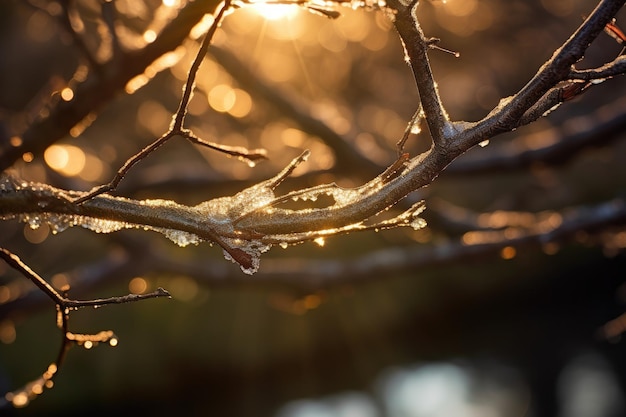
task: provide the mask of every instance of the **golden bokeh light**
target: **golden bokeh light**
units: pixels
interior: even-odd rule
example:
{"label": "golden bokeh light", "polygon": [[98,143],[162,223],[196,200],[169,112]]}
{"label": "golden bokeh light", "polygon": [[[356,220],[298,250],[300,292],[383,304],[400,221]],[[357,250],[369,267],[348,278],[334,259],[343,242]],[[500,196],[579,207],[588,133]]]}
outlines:
{"label": "golden bokeh light", "polygon": [[136,277],[132,279],[131,279],[128,285],[129,291],[133,294],[142,294],[146,292],[148,288],[148,284],[146,280],[144,278],[140,277]]}
{"label": "golden bokeh light", "polygon": [[51,279],[51,282],[54,287],[58,289],[65,288],[63,287],[69,286],[69,278],[67,274],[62,273],[58,273],[54,275],[53,275]]}
{"label": "golden bokeh light", "polygon": [[55,144],[48,147],[44,153],[44,159],[47,165],[64,176],[75,176],[81,173],[85,166],[86,162],[86,156],[83,150],[73,145],[59,145]]}
{"label": "golden bokeh light", "polygon": [[143,34],[143,38],[146,43],[151,43],[155,41],[157,37],[157,33],[153,30],[149,29],[150,30],[146,30]]}
{"label": "golden bokeh light", "polygon": [[241,89],[235,88],[233,91],[235,95],[235,101],[232,107],[228,111],[228,113],[237,118],[242,118],[248,115],[252,109],[253,105],[252,100],[249,94],[245,91]]}
{"label": "golden bokeh light", "polygon": [[105,166],[100,158],[90,153],[86,153],[86,162],[84,168],[80,173],[81,178],[87,181],[95,182],[99,181],[103,178],[105,170]]}
{"label": "golden bokeh light", "polygon": [[11,146],[16,147],[22,146],[23,140],[21,137],[17,136],[13,136],[10,138],[10,142]]}
{"label": "golden bokeh light", "polygon": [[513,259],[516,255],[517,252],[515,248],[511,246],[507,246],[503,248],[502,248],[500,252],[500,255],[502,259],[508,260]]}
{"label": "golden bokeh light", "polygon": [[307,134],[299,129],[291,128],[287,128],[281,132],[280,137],[283,144],[290,147],[295,148],[303,148],[305,141],[307,138]]}
{"label": "golden bokeh light", "polygon": [[227,112],[233,108],[235,104],[237,97],[235,92],[233,88],[225,84],[218,84],[211,89],[208,94],[208,102],[211,107],[215,110],[219,112]]}
{"label": "golden bokeh light", "polygon": [[64,101],[71,101],[74,97],[74,92],[71,88],[67,87],[65,88],[63,88],[60,93],[61,97]]}
{"label": "golden bokeh light", "polygon": [[204,35],[215,20],[213,14],[205,14],[201,20],[191,30],[189,35],[191,39],[197,39]]}
{"label": "golden bokeh light", "polygon": [[46,224],[40,226],[35,229],[31,228],[29,225],[25,225],[23,233],[25,239],[31,243],[35,244],[39,244],[45,241],[49,235],[50,231],[49,226]]}
{"label": "golden bokeh light", "polygon": [[19,408],[20,408],[24,407],[28,405],[29,401],[28,395],[24,392],[21,392],[12,397],[11,401],[14,407]]}
{"label": "golden bokeh light", "polygon": [[475,12],[477,8],[478,2],[477,0],[447,0],[445,4],[444,8],[446,12],[454,16],[465,17],[469,16]]}

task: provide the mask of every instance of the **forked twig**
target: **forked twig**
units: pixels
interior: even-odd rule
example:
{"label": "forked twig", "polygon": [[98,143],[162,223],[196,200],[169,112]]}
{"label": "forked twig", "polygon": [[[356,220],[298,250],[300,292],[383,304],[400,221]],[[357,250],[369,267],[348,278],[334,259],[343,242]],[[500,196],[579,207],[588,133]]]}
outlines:
{"label": "forked twig", "polygon": [[184,128],[184,123],[187,112],[188,105],[195,87],[195,81],[198,71],[216,32],[227,12],[231,7],[231,0],[226,0],[220,7],[211,25],[207,31],[187,75],[188,76],[183,88],[183,92],[178,109],[174,115],[172,123],[168,131],[160,137],[127,160],[117,172],[112,180],[105,184],[95,187],[90,191],[74,200],[74,204],[81,204],[101,194],[115,189],[132,167],[175,136],[181,136],[194,143],[252,162],[267,158],[266,152],[262,150],[247,150],[241,147],[230,147],[213,143],[200,139],[189,130]]}
{"label": "forked twig", "polygon": [[[71,311],[85,307],[99,307],[111,304],[118,304],[132,302],[151,298],[170,297],[169,292],[160,287],[153,292],[144,294],[130,294],[123,296],[89,300],[74,300],[59,292],[35,272],[16,255],[4,248],[0,248],[0,257],[10,266],[32,282],[55,303],[57,314],[57,326],[63,334],[62,342],[55,362],[51,363],[43,374],[20,389],[7,393],[0,401],[0,408],[10,405],[17,407],[24,407],[33,399],[42,393],[45,388],[50,388],[54,385],[53,380],[60,368],[70,347],[76,344],[89,349],[99,343],[108,343],[112,346],[117,346],[118,340],[113,331],[103,331],[93,334],[82,334],[74,333],[69,330],[69,319]],[[64,293],[70,288],[66,287]]]}

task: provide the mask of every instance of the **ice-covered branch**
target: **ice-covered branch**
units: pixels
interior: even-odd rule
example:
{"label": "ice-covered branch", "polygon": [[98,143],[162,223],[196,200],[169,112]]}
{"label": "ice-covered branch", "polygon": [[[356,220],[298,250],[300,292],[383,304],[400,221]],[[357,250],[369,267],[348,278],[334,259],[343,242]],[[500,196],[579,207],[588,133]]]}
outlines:
{"label": "ice-covered branch", "polygon": [[[103,234],[126,228],[141,228],[159,232],[181,246],[207,241],[221,245],[226,257],[238,263],[245,272],[251,273],[257,271],[260,255],[274,245],[287,245],[352,231],[408,226],[418,229],[426,224],[418,216],[425,206],[420,202],[393,218],[365,222],[392,204],[376,197],[395,173],[388,171],[361,187],[354,189],[345,189],[332,184],[294,191],[278,198],[273,191],[294,169],[308,157],[308,153],[304,153],[282,171],[272,178],[252,186],[232,196],[208,200],[195,206],[186,206],[167,200],[133,200],[101,194],[79,205],[73,202],[78,193],[57,189],[47,185],[24,182],[5,176],[0,184],[0,215],[4,218],[17,218],[35,228],[47,223],[55,233],[77,225]],[[317,198],[330,200],[324,208],[309,207]],[[284,207],[299,201],[305,203],[299,208]],[[397,171],[402,169],[404,165],[398,164]]]}

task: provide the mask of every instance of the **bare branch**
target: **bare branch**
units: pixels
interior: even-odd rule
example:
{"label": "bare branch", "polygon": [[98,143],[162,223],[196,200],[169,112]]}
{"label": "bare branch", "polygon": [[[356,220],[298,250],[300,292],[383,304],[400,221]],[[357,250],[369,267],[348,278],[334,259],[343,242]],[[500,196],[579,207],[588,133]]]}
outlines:
{"label": "bare branch", "polygon": [[402,40],[408,62],[411,66],[419,93],[424,114],[435,146],[445,147],[452,134],[448,116],[441,101],[433,76],[428,57],[428,52],[431,48],[432,41],[424,36],[417,17],[417,1],[408,5],[399,0],[388,1],[389,6],[396,10],[394,24]]}
{"label": "bare branch", "polygon": [[24,407],[33,399],[44,392],[44,388],[51,388],[61,366],[70,347],[75,344],[81,345],[88,349],[99,343],[108,343],[112,346],[116,346],[118,342],[115,334],[111,331],[102,331],[95,334],[77,334],[69,331],[69,324],[70,312],[76,309],[84,307],[99,307],[110,304],[117,304],[137,301],[150,298],[165,297],[170,297],[170,293],[160,287],[154,292],[146,294],[130,294],[125,296],[83,301],[69,299],[59,293],[42,278],[31,269],[16,255],[4,248],[0,248],[0,256],[7,264],[37,285],[55,304],[57,312],[57,325],[63,336],[56,361],[52,363],[42,375],[18,390],[5,394],[0,400],[0,409],[10,404],[16,407]]}
{"label": "bare branch", "polygon": [[554,128],[546,130],[543,135],[547,137],[557,137],[544,146],[532,149],[526,148],[520,148],[516,141],[516,147],[492,148],[473,158],[458,158],[445,170],[444,177],[456,175],[480,175],[524,169],[536,164],[555,165],[566,163],[586,149],[593,147],[607,146],[614,141],[621,139],[626,128],[626,114],[622,111],[624,103],[622,99],[607,106],[621,111],[606,117],[607,108],[603,107],[590,117],[596,120],[602,120],[574,133],[567,134]]}
{"label": "bare branch", "polygon": [[184,122],[188,107],[195,85],[195,81],[198,71],[210,45],[217,29],[220,25],[226,13],[231,7],[231,0],[226,0],[221,6],[215,15],[213,21],[206,33],[189,71],[188,76],[183,88],[183,94],[169,130],[159,138],[127,160],[124,164],[116,173],[114,177],[109,183],[95,187],[85,194],[74,200],[74,204],[81,204],[90,199],[103,193],[114,190],[131,168],[169,140],[176,136],[181,136],[195,143],[253,163],[257,160],[266,158],[266,152],[262,150],[248,151],[242,148],[237,148],[220,145],[200,139],[189,130],[184,128]]}
{"label": "bare branch", "polygon": [[153,62],[165,53],[178,47],[187,36],[192,27],[199,22],[205,13],[210,13],[217,4],[212,1],[197,1],[188,3],[170,23],[163,29],[155,40],[140,50],[121,53],[117,59],[102,64],[102,70],[97,73],[93,72],[80,84],[74,89],[74,97],[70,102],[59,100],[48,116],[35,121],[19,136],[22,141],[0,148],[0,171],[6,170],[25,153],[41,154],[48,146],[67,135],[72,127],[76,125],[88,116],[96,112],[116,95],[124,89],[129,80],[142,73]]}
{"label": "bare branch", "polygon": [[602,0],[595,9],[575,32],[554,54],[539,70],[531,80],[517,93],[512,97],[504,100],[485,118],[461,134],[458,140],[467,147],[475,145],[484,140],[503,132],[509,131],[519,126],[522,119],[529,109],[560,82],[568,79],[573,65],[580,60],[591,43],[604,29],[606,24],[610,22],[615,15],[623,6],[625,2],[621,0]]}
{"label": "bare branch", "polygon": [[599,68],[582,70],[572,69],[569,75],[568,79],[577,79],[587,81],[597,80],[598,82],[602,82],[609,78],[626,74],[626,55],[621,55],[613,61]]}

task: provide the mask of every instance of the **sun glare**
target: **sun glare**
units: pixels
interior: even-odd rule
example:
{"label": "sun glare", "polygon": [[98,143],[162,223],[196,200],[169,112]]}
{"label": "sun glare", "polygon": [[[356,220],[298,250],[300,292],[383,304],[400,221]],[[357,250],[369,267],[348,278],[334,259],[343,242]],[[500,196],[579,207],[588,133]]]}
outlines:
{"label": "sun glare", "polygon": [[299,7],[295,5],[281,4],[275,4],[262,2],[253,4],[252,9],[258,14],[264,18],[268,20],[275,21],[277,20],[294,18],[299,12]]}

